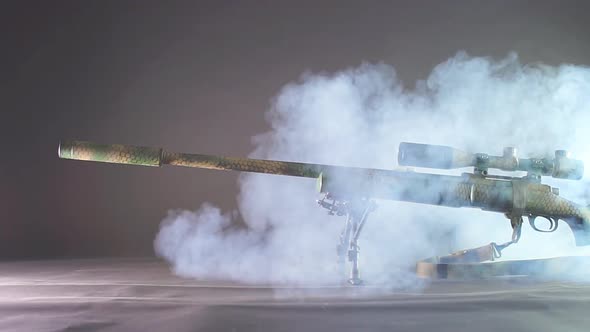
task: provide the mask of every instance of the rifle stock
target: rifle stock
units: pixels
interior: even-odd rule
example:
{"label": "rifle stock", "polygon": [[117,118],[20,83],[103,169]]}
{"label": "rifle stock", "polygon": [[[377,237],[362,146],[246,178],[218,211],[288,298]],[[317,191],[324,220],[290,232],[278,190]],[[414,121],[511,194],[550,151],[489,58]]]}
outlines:
{"label": "rifle stock", "polygon": [[532,218],[531,225],[538,230],[534,225],[534,218],[543,217],[555,222],[555,228],[559,219],[563,220],[572,229],[577,246],[590,245],[590,209],[579,205],[560,197],[550,186],[515,178],[497,177],[487,177],[476,174],[465,174],[457,176],[377,169],[348,167],[294,162],[240,158],[232,158],[208,155],[170,152],[158,148],[123,145],[109,145],[78,141],[69,141],[60,144],[58,154],[60,158],[100,162],[148,166],[170,165],[220,170],[230,170],[312,178],[318,178],[318,190],[343,200],[364,199],[381,199],[411,202],[450,207],[471,207],[508,214],[518,214]]}

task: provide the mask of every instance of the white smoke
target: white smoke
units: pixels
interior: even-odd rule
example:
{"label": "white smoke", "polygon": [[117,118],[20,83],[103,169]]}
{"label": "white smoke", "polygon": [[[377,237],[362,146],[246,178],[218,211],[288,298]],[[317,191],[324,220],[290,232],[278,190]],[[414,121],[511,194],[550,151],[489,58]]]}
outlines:
{"label": "white smoke", "polygon": [[[397,78],[394,68],[385,64],[365,64],[333,74],[306,74],[297,82],[284,86],[266,116],[272,130],[253,138],[257,147],[250,157],[388,169],[396,168],[397,146],[402,141],[447,145],[470,151],[500,155],[504,146],[518,146],[520,157],[552,155],[554,149],[566,149],[590,166],[590,77],[590,68],[571,65],[552,66],[521,64],[514,53],[501,60],[459,54],[435,67],[428,78],[408,88]],[[339,280],[335,250],[344,221],[342,217],[331,217],[314,202],[318,198],[314,181],[310,179],[244,173],[240,178],[239,211],[225,213],[206,203],[195,212],[174,211],[164,220],[155,242],[156,253],[170,262],[178,274],[202,278],[228,279],[248,282],[327,283]],[[434,255],[443,255],[455,250],[510,240],[511,228],[503,215],[474,209],[457,209],[389,201],[378,201],[379,208],[371,216],[361,236],[361,266],[364,280],[404,287],[413,283],[410,271],[418,259]],[[588,248],[575,248],[570,230],[562,225],[554,234],[535,233],[525,225],[520,243],[504,251],[505,258],[530,258],[589,253]],[[547,183],[560,187],[562,196],[584,204],[586,182],[546,179]],[[239,212],[247,227],[233,226]]]}

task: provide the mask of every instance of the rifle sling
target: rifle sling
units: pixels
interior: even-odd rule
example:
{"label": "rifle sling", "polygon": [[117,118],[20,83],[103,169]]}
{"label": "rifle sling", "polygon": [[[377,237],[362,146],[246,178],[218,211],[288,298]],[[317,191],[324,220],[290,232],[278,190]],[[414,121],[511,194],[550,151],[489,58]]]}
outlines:
{"label": "rifle sling", "polygon": [[493,277],[510,276],[550,277],[556,277],[571,276],[573,272],[580,271],[580,266],[590,266],[590,257],[584,256],[569,256],[539,259],[521,260],[493,261],[500,256],[500,251],[512,243],[508,242],[506,244],[500,245],[492,243],[481,247],[459,251],[446,256],[437,256],[418,261],[416,268],[417,277],[433,279],[453,279],[457,280],[476,279],[484,279]]}
{"label": "rifle sling", "polygon": [[[526,182],[522,181],[513,181],[513,204],[511,214],[513,231],[512,240],[500,245],[493,242],[489,244],[476,248],[458,251],[446,256],[437,256],[418,261],[416,268],[417,277],[436,279],[481,279],[502,276],[529,275],[533,274],[539,276],[547,271],[556,271],[555,265],[560,266],[568,265],[569,261],[583,259],[579,257],[560,257],[547,259],[517,260],[494,262],[495,258],[500,258],[502,250],[518,241],[520,237],[520,229],[527,199]],[[572,272],[566,269],[566,273]]]}

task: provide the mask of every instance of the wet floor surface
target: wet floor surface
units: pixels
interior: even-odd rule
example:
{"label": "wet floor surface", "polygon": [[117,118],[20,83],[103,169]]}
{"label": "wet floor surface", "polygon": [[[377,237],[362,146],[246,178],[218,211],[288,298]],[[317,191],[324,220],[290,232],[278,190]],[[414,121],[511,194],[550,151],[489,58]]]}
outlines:
{"label": "wet floor surface", "polygon": [[383,285],[367,285],[360,287],[341,285],[303,286],[269,285],[245,285],[231,282],[191,280],[174,276],[164,262],[151,259],[131,259],[127,260],[84,260],[0,263],[0,331],[479,331],[590,331],[590,284],[569,282],[544,282],[518,278],[477,281],[441,281],[425,284],[424,288],[408,290],[396,290]]}

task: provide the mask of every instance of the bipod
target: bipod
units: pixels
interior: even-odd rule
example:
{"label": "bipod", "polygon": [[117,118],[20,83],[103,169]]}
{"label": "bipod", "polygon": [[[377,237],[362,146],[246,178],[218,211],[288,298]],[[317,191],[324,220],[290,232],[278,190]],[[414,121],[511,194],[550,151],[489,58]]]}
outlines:
{"label": "bipod", "polygon": [[338,264],[345,273],[346,259],[351,263],[350,272],[348,282],[353,285],[358,285],[362,284],[362,280],[360,276],[359,263],[359,259],[360,247],[358,243],[360,235],[370,212],[374,211],[376,204],[370,200],[360,200],[356,201],[347,202],[346,207],[346,217],[345,226],[340,236],[340,243],[337,248]]}

